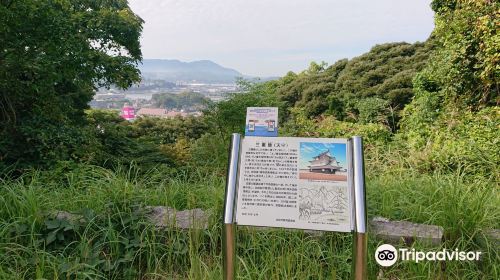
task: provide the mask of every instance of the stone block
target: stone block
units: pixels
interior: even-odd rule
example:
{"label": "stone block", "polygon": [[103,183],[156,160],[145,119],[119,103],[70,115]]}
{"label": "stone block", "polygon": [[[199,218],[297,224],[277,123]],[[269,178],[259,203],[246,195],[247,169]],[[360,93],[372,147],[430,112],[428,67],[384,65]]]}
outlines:
{"label": "stone block", "polygon": [[443,240],[444,231],[442,227],[434,225],[419,224],[406,221],[391,221],[382,217],[375,217],[370,222],[371,229],[370,233],[383,240],[388,243],[395,244],[399,244],[403,242],[407,245],[409,245],[416,241],[417,241],[431,245],[439,246]]}
{"label": "stone block", "polygon": [[173,227],[183,229],[207,229],[208,227],[209,214],[201,209],[197,208],[188,210],[178,211],[172,208],[164,206],[146,206],[146,213],[147,211],[146,218],[153,224],[159,228]]}

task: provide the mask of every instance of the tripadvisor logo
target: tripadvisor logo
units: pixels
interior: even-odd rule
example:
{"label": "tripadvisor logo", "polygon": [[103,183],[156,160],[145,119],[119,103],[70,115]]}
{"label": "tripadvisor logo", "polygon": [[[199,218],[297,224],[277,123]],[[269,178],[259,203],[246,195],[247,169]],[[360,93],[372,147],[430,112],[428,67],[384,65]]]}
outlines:
{"label": "tripadvisor logo", "polygon": [[375,253],[375,258],[378,264],[385,267],[391,266],[395,264],[398,258],[398,253],[395,247],[391,245],[387,244],[383,244],[378,247]]}
{"label": "tripadvisor logo", "polygon": [[387,244],[383,244],[378,247],[375,253],[375,259],[378,264],[382,266],[387,267],[394,265],[398,259],[405,261],[413,261],[417,263],[424,260],[431,261],[478,261],[482,252],[476,251],[471,251],[467,252],[463,251],[458,251],[458,249],[452,250],[443,249],[439,251],[430,251],[426,252],[422,251],[417,251],[414,249],[400,248],[398,251],[394,246]]}

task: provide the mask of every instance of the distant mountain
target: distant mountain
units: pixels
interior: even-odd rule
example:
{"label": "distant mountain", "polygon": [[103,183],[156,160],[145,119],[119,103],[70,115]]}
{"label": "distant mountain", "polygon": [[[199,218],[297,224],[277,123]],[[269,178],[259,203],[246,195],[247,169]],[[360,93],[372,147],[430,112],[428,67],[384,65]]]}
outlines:
{"label": "distant mountain", "polygon": [[142,65],[138,66],[145,78],[154,79],[160,79],[172,82],[180,81],[187,82],[216,83],[234,83],[237,77],[247,77],[233,69],[223,67],[209,60],[204,60],[189,62],[184,62],[177,60],[155,59],[144,59]]}

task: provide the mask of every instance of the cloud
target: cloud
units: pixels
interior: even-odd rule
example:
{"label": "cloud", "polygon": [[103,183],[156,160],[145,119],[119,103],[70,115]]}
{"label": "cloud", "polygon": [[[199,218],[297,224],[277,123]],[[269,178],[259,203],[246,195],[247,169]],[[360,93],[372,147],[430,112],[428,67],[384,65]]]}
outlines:
{"label": "cloud", "polygon": [[303,149],[301,150],[307,153],[313,153],[317,151],[312,147],[309,145],[303,144],[301,148]]}

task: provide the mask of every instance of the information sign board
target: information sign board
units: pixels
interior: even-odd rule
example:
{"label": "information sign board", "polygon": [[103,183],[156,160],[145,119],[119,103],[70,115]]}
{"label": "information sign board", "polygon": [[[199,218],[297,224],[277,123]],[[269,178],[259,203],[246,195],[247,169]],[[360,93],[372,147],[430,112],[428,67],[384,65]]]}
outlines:
{"label": "information sign board", "polygon": [[351,157],[348,152],[348,139],[313,138],[269,137],[245,137],[241,144],[236,211],[236,224],[243,225],[306,229],[345,232],[353,231],[353,197],[351,177]]}
{"label": "information sign board", "polygon": [[276,137],[278,134],[278,108],[274,107],[248,107],[247,110],[246,122],[245,133],[246,136],[259,136]]}

